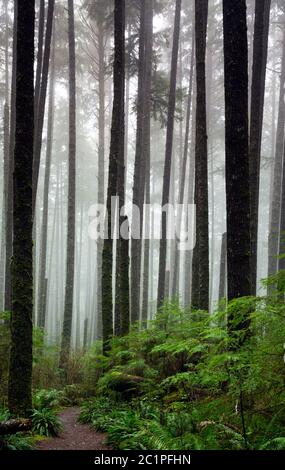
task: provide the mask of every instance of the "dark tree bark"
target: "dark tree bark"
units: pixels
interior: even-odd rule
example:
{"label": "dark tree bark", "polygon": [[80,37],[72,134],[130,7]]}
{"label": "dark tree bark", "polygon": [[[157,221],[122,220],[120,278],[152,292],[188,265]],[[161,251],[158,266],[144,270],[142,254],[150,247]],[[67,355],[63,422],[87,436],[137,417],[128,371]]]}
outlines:
{"label": "dark tree bark", "polygon": [[142,236],[143,208],[145,188],[145,164],[143,148],[144,130],[144,121],[145,103],[144,99],[145,87],[145,50],[146,28],[146,3],[150,0],[141,0],[140,5],[140,20],[139,43],[138,87],[137,100],[137,118],[136,143],[133,188],[133,205],[139,208],[140,213],[139,224],[139,237],[134,237],[134,232],[137,228],[138,221],[133,219],[132,226],[131,257],[131,322],[139,321],[140,315],[141,270],[142,248]]}
{"label": "dark tree bark", "polygon": [[[186,119],[185,132],[183,154],[181,171],[180,171],[179,198],[178,202],[181,206],[184,201],[185,186],[186,176],[186,171],[188,155],[189,145],[190,124],[191,114],[192,97],[193,85],[194,67],[195,53],[195,31],[193,27],[192,40],[192,46],[191,57],[190,70],[189,81],[188,94],[186,115]],[[176,242],[175,251],[174,265],[173,276],[172,297],[176,297],[179,293],[178,284],[179,276],[180,254]],[[181,228],[182,220],[182,215],[180,213],[178,223],[179,233]]]}
{"label": "dark tree bark", "polygon": [[[196,113],[196,91],[193,85],[193,105],[191,131],[191,146],[189,160],[188,186],[187,204],[194,204],[194,190],[195,168],[195,145]],[[185,254],[185,269],[184,292],[184,306],[191,306],[191,293],[193,289],[193,283],[194,279],[193,272],[194,265],[193,260],[193,250],[187,250]],[[198,292],[197,288],[194,292]],[[188,217],[187,222],[188,224]]]}
{"label": "dark tree bark", "polygon": [[35,105],[35,122],[37,117],[40,89],[42,69],[43,54],[44,36],[45,11],[45,0],[40,0],[39,16],[38,25],[38,36],[37,59],[36,73],[35,84],[35,97],[34,101]]}
{"label": "dark tree bark", "polygon": [[[145,33],[146,31],[145,46],[145,72],[144,109],[144,126],[143,149],[145,164],[145,204],[150,205],[150,162],[151,114],[151,95],[152,73],[153,38],[153,0],[148,0],[146,4]],[[149,211],[145,211],[145,218],[144,222],[145,228],[143,271],[142,307],[142,322],[146,327],[148,316],[149,292],[149,276],[150,254],[150,216]]]}
{"label": "dark tree bark", "polygon": [[229,300],[243,296],[250,295],[251,289],[250,262],[250,195],[249,172],[248,128],[248,55],[246,9],[246,2],[242,0],[238,2],[230,2],[223,0],[223,7],[225,90],[226,163],[226,191],[227,213],[227,261],[228,283],[228,296]]}
{"label": "dark tree bark", "polygon": [[68,202],[67,225],[67,240],[66,263],[66,273],[65,294],[64,313],[62,335],[60,364],[64,365],[69,354],[72,328],[73,306],[74,278],[75,244],[75,218],[76,196],[76,68],[75,49],[74,4],[74,0],[68,0],[68,24],[69,58],[69,148],[68,171]]}
{"label": "dark tree bark", "polygon": [[7,166],[8,182],[6,204],[6,215],[5,238],[6,255],[5,260],[5,281],[4,304],[4,311],[11,311],[12,306],[11,303],[11,292],[12,288],[11,283],[11,268],[12,250],[13,228],[13,178],[14,158],[15,136],[16,112],[16,82],[17,38],[17,1],[14,4],[14,16],[13,39],[13,52],[12,75],[11,93],[10,112],[10,125],[9,148],[9,161]]}
{"label": "dark tree bark", "polygon": [[277,126],[274,164],[272,185],[271,209],[270,214],[269,235],[268,244],[268,276],[274,275],[277,271],[278,265],[278,253],[280,233],[280,222],[282,182],[282,164],[284,145],[285,106],[285,29],[284,22],[283,29],[283,49],[281,67],[280,88],[279,105]]}
{"label": "dark tree bark", "polygon": [[220,268],[219,289],[219,301],[220,301],[226,297],[227,293],[227,262],[226,258],[227,250],[227,235],[225,231],[222,236],[221,250],[220,263]]}
{"label": "dark tree bark", "polygon": [[258,229],[259,186],[260,172],[260,161],[262,134],[265,86],[266,71],[268,44],[268,38],[271,0],[260,0],[255,2],[255,18],[254,31],[253,54],[251,97],[250,130],[249,158],[250,174],[251,219],[251,273],[252,295],[256,295],[257,259]]}
{"label": "dark tree bark", "polygon": [[55,0],[48,0],[48,6],[46,26],[45,43],[41,75],[41,81],[37,105],[35,125],[34,151],[33,172],[33,211],[35,212],[37,189],[41,155],[42,141],[42,135],[44,120],[47,89],[50,55],[54,9]]}
{"label": "dark tree bark", "polygon": [[206,81],[205,66],[206,44],[207,29],[208,7],[208,0],[196,0],[195,5],[195,28],[196,50],[196,117],[195,156],[195,194],[196,216],[196,245],[194,253],[194,265],[196,268],[195,278],[198,279],[194,290],[198,289],[197,300],[193,305],[199,309],[208,310],[209,306],[209,231],[208,208],[208,176],[207,133],[206,104]]}
{"label": "dark tree bark", "polygon": [[53,48],[51,60],[51,70],[50,75],[49,96],[48,113],[47,134],[47,143],[45,169],[44,182],[43,205],[42,230],[41,235],[40,258],[39,262],[40,264],[39,273],[38,316],[38,326],[45,329],[46,319],[46,309],[45,294],[46,276],[47,254],[48,219],[49,201],[49,191],[50,175],[52,151],[53,139],[54,104],[54,76],[55,72],[54,55],[54,49],[55,45],[53,43]]}
{"label": "dark tree bark", "polygon": [[[99,67],[98,77],[99,97],[98,136],[98,203],[102,205],[104,204],[105,184],[105,61],[104,38],[104,30],[98,23],[98,45]],[[97,241],[97,289],[98,293],[97,304],[97,338],[102,339],[102,259],[103,241],[99,238]]]}
{"label": "dark tree bark", "polygon": [[26,432],[31,430],[32,428],[32,421],[29,419],[11,419],[0,424],[0,436],[7,435],[15,434],[18,432]]}
{"label": "dark tree bark", "polygon": [[113,310],[112,287],[113,245],[112,234],[112,222],[111,217],[112,197],[116,196],[117,192],[118,166],[118,161],[121,167],[119,171],[121,176],[123,172],[122,163],[124,156],[124,82],[125,72],[124,68],[125,62],[125,0],[115,0],[114,17],[114,24],[115,50],[113,70],[114,70],[114,91],[112,120],[108,183],[106,207],[107,211],[107,238],[104,240],[102,262],[102,315],[103,337],[103,352],[106,353],[109,347],[109,341],[113,334]]}
{"label": "dark tree bark", "polygon": [[[180,31],[181,7],[181,0],[176,0],[172,53],[171,68],[170,86],[168,108],[167,127],[166,144],[163,183],[162,207],[169,203],[170,178],[171,176],[171,165],[173,144],[174,119],[176,100],[176,87],[177,75],[178,55]],[[161,228],[161,235],[159,255],[159,269],[157,302],[159,308],[163,303],[165,295],[166,271],[167,239],[166,240],[167,220],[167,216],[165,212],[162,213]]]}
{"label": "dark tree bark", "polygon": [[33,299],[32,240],[32,172],[33,150],[34,114],[34,40],[35,1],[31,0],[23,2],[17,2],[17,22],[16,113],[14,164],[13,182],[14,186],[13,203],[13,223],[14,231],[13,242],[12,287],[11,343],[8,392],[8,406],[12,415],[26,417],[31,414],[32,406],[32,321]]}

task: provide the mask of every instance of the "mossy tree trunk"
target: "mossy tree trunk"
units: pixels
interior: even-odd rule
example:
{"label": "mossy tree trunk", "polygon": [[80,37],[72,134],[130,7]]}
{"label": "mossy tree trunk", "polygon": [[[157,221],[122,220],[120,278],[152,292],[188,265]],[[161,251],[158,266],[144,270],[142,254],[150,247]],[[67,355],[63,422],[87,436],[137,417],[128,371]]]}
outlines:
{"label": "mossy tree trunk", "polygon": [[[143,213],[143,208],[145,188],[145,156],[143,150],[145,112],[145,53],[146,31],[146,7],[148,0],[141,0],[140,5],[139,51],[138,74],[137,109],[136,136],[136,143],[134,169],[133,190],[133,205],[139,208],[139,221],[137,221],[133,216],[132,227],[131,256],[131,322],[137,322],[140,318],[141,294],[141,271],[142,249],[142,235]],[[134,232],[137,228],[139,222],[139,232],[138,237],[134,237]]]}
{"label": "mossy tree trunk", "polygon": [[[227,262],[228,284],[228,300],[250,295],[251,289],[250,252],[251,248],[250,239],[250,192],[249,169],[248,134],[248,53],[246,7],[246,1],[232,2],[224,0],[223,7],[224,49],[225,89],[226,164],[226,192],[227,214]],[[235,325],[238,329],[243,326],[243,322],[239,325]]]}
{"label": "mossy tree trunk", "polygon": [[205,69],[206,45],[208,10],[208,0],[195,0],[195,29],[196,51],[196,123],[195,150],[195,194],[196,216],[196,246],[194,254],[195,265],[197,272],[195,275],[197,282],[195,287],[197,300],[196,305],[199,309],[208,310],[209,306],[209,226],[208,203],[208,163],[207,140],[206,92],[206,73]]}
{"label": "mossy tree trunk", "polygon": [[34,113],[34,40],[35,0],[28,0],[24,2],[17,2],[17,47],[16,56],[17,60],[16,73],[16,116],[14,162],[13,182],[14,186],[13,209],[13,225],[14,229],[13,242],[12,282],[11,346],[9,372],[8,399],[9,410],[12,414],[18,416],[27,416],[31,413],[32,405],[32,322],[33,300],[33,271],[32,266],[33,262],[32,245],[32,173],[33,151]]}
{"label": "mossy tree trunk", "polygon": [[64,313],[61,344],[60,365],[64,367],[69,354],[72,328],[73,306],[74,280],[75,246],[75,218],[76,196],[76,72],[75,49],[74,4],[74,0],[68,0],[68,30],[69,52],[69,148],[68,171],[68,200],[67,223],[67,240],[66,263],[65,297],[64,308]]}
{"label": "mossy tree trunk", "polygon": [[14,16],[13,39],[12,79],[11,88],[10,115],[10,124],[9,147],[9,161],[7,167],[8,181],[6,199],[6,215],[5,238],[5,280],[4,303],[4,310],[11,311],[11,292],[12,288],[11,283],[11,267],[12,249],[13,227],[13,178],[14,158],[15,136],[16,106],[16,79],[17,31],[17,1],[14,4]]}
{"label": "mossy tree trunk", "polygon": [[[112,275],[114,256],[111,212],[112,204],[112,197],[117,196],[118,182],[118,171],[121,183],[124,183],[124,118],[124,93],[125,71],[125,0],[115,0],[114,17],[114,29],[115,49],[113,69],[114,91],[112,116],[111,137],[109,161],[109,169],[107,195],[106,207],[107,227],[106,239],[104,241],[102,259],[102,319],[103,341],[103,352],[106,353],[109,347],[109,341],[113,335],[113,306]],[[124,184],[119,195],[119,205],[121,206],[124,196]],[[119,289],[121,274],[116,287]],[[120,240],[117,246],[120,246]]]}

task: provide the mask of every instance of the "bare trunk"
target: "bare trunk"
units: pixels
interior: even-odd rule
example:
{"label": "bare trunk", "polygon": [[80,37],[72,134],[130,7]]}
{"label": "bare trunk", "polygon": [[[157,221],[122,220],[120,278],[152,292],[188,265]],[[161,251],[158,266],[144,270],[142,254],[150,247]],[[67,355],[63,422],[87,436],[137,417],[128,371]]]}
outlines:
{"label": "bare trunk", "polygon": [[73,0],[68,0],[68,25],[69,47],[69,148],[68,171],[68,202],[67,225],[66,277],[63,326],[62,332],[61,353],[60,364],[63,367],[69,354],[72,328],[73,306],[74,278],[75,237],[75,218],[76,196],[76,73],[75,50],[74,12],[74,4]]}
{"label": "bare trunk", "polygon": [[50,174],[53,142],[54,100],[54,72],[55,74],[54,65],[54,50],[55,46],[53,43],[53,49],[51,63],[50,83],[49,92],[48,118],[47,139],[46,159],[45,166],[44,186],[43,203],[42,231],[41,236],[40,259],[39,278],[38,301],[38,324],[41,328],[45,328],[46,322],[46,311],[45,292],[46,276],[47,254],[48,221],[49,201],[49,192]]}
{"label": "bare trunk", "polygon": [[[176,101],[176,89],[177,73],[178,55],[180,31],[181,3],[181,0],[176,0],[175,19],[174,24],[173,43],[171,67],[170,87],[168,108],[167,129],[166,144],[164,170],[163,183],[162,207],[169,203],[169,195],[171,171],[171,165],[173,145],[174,117]],[[158,308],[162,305],[165,297],[166,271],[167,239],[166,240],[167,220],[167,216],[164,210],[162,214],[161,227],[161,234],[159,259],[158,297],[157,295]]]}

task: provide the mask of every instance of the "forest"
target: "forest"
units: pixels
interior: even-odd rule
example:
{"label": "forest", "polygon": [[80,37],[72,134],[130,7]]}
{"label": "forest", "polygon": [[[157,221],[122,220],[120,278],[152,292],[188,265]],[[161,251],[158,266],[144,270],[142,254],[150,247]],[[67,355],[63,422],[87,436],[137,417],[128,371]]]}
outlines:
{"label": "forest", "polygon": [[140,451],[285,451],[285,0],[0,0],[0,451],[49,450]]}

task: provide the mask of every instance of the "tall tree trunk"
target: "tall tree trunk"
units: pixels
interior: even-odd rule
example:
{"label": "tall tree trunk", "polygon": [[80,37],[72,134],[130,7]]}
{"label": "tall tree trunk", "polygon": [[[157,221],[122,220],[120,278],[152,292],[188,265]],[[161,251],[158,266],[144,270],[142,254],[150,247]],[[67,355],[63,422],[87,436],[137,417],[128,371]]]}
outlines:
{"label": "tall tree trunk", "polygon": [[[250,262],[250,193],[249,170],[248,133],[248,52],[247,35],[246,4],[245,0],[238,2],[230,2],[223,0],[223,9],[225,88],[225,116],[226,138],[226,190],[227,212],[227,261],[228,283],[228,296],[229,300],[239,297],[250,295],[251,289]],[[238,328],[243,325],[237,325]]]}
{"label": "tall tree trunk", "polygon": [[225,231],[222,236],[221,250],[220,263],[220,268],[219,289],[219,301],[220,301],[226,297],[227,293],[227,262],[226,258],[227,250],[227,235]]}
{"label": "tall tree trunk", "polygon": [[[194,203],[194,196],[195,174],[195,144],[196,122],[196,93],[195,80],[193,83],[193,99],[192,97],[193,105],[192,113],[191,134],[191,143],[189,160],[188,181],[188,187],[187,202],[189,205]],[[195,266],[194,264],[195,260],[193,260],[196,247],[194,249],[186,251],[185,256],[185,269],[184,292],[184,306],[190,306],[192,302],[192,293],[193,289],[194,275],[193,275]],[[192,235],[194,235],[195,227],[195,219],[194,221]],[[189,223],[188,216],[186,222]],[[197,288],[194,292],[198,292]]]}
{"label": "tall tree trunk", "polygon": [[[105,183],[105,62],[104,39],[103,29],[99,24],[98,39],[99,69],[99,106],[98,127],[99,131],[98,136],[98,204],[104,205]],[[100,237],[97,241],[97,329],[97,338],[102,339],[102,259],[103,241]]]}
{"label": "tall tree trunk", "polygon": [[38,310],[38,324],[41,328],[45,328],[46,320],[45,286],[46,282],[47,247],[48,228],[49,194],[50,173],[52,153],[53,137],[54,107],[54,82],[55,66],[54,62],[55,46],[53,42],[53,48],[51,62],[50,82],[49,93],[48,117],[47,132],[47,143],[45,169],[44,182],[43,205],[42,228],[41,236],[39,277]]}
{"label": "tall tree trunk", "polygon": [[275,274],[278,266],[278,259],[277,259],[279,243],[280,220],[281,200],[282,176],[282,163],[284,147],[284,136],[285,114],[285,23],[284,21],[283,30],[283,48],[281,68],[280,87],[278,118],[276,134],[276,139],[275,154],[273,175],[272,182],[272,190],[271,205],[269,229],[268,250],[268,276]]}
{"label": "tall tree trunk", "polygon": [[4,309],[4,291],[5,269],[5,235],[6,225],[7,203],[8,182],[9,174],[9,121],[10,117],[9,98],[9,45],[8,2],[6,2],[5,5],[5,92],[4,115],[4,128],[3,151],[3,194],[2,213],[1,236],[1,244],[0,289],[0,296],[1,308]]}
{"label": "tall tree trunk", "polygon": [[120,35],[121,39],[121,60],[120,85],[121,107],[121,117],[120,136],[118,160],[117,181],[118,207],[119,212],[118,216],[119,224],[120,228],[125,224],[127,229],[125,234],[119,233],[119,237],[117,250],[118,254],[117,277],[118,282],[117,284],[118,294],[119,328],[120,334],[124,335],[128,333],[130,324],[129,311],[129,230],[128,219],[124,212],[125,198],[125,174],[125,153],[124,149],[125,141],[125,7],[122,13],[122,22]]}
{"label": "tall tree trunk", "polygon": [[260,162],[263,118],[265,86],[269,27],[271,0],[260,0],[255,2],[255,16],[254,33],[251,96],[250,129],[249,157],[250,173],[250,181],[251,213],[250,219],[251,223],[251,281],[252,287],[251,291],[252,295],[256,295],[257,261],[258,229],[259,186],[260,174]]}
{"label": "tall tree trunk", "polygon": [[[114,90],[112,120],[108,184],[106,207],[107,211],[107,238],[104,240],[102,262],[102,315],[103,337],[103,351],[105,354],[109,347],[109,341],[113,334],[113,313],[112,278],[113,256],[112,223],[111,217],[112,199],[117,193],[118,161],[122,167],[122,155],[124,151],[124,82],[125,72],[124,67],[125,63],[124,59],[125,51],[125,30],[125,0],[115,0],[114,19],[114,26],[115,50],[113,70]],[[120,178],[124,169],[120,168]],[[119,199],[123,196],[120,194]]]}
{"label": "tall tree trunk", "polygon": [[[141,270],[142,248],[142,236],[143,208],[145,188],[145,164],[143,148],[144,130],[144,121],[145,103],[144,99],[145,89],[145,68],[146,64],[145,59],[146,17],[146,4],[151,0],[141,0],[140,7],[140,21],[139,44],[138,86],[137,101],[137,118],[136,143],[133,188],[133,205],[139,209],[139,221],[135,219],[135,213],[133,213],[132,228],[131,255],[131,319],[132,323],[139,320],[140,316],[141,296],[140,297],[141,285]],[[138,224],[139,222],[139,233],[134,236]]]}
{"label": "tall tree trunk", "polygon": [[55,0],[48,0],[48,8],[46,26],[45,43],[43,60],[42,65],[41,81],[37,106],[35,126],[34,150],[33,173],[33,211],[35,212],[37,189],[41,155],[42,141],[42,135],[44,120],[47,89],[48,76],[50,56],[51,42]]}
{"label": "tall tree trunk", "polygon": [[[144,104],[145,108],[144,113],[145,119],[144,126],[143,149],[145,164],[145,202],[146,206],[150,205],[150,145],[151,131],[150,127],[151,123],[151,95],[152,73],[153,38],[153,0],[148,0],[146,4],[145,33],[146,31],[145,46],[145,83]],[[144,251],[143,272],[142,305],[142,321],[145,326],[147,323],[148,315],[149,293],[149,275],[150,253],[150,214],[148,210],[146,210],[144,219],[145,229]]]}
{"label": "tall tree trunk", "polygon": [[12,297],[11,296],[11,267],[12,251],[13,229],[13,180],[14,158],[15,136],[16,114],[16,71],[17,49],[17,6],[18,2],[14,2],[14,16],[13,39],[13,52],[12,75],[11,93],[10,116],[10,125],[9,148],[9,160],[7,172],[8,174],[8,182],[6,206],[6,215],[5,238],[6,255],[5,260],[5,282],[4,305],[4,311],[11,311],[12,306],[11,301]]}
{"label": "tall tree trunk", "polygon": [[81,204],[80,212],[80,216],[79,239],[79,246],[77,252],[78,256],[77,257],[77,271],[76,286],[77,290],[76,297],[76,339],[75,343],[76,349],[80,349],[81,335],[81,279],[82,256],[82,248],[83,226],[83,204]]}
{"label": "tall tree trunk", "polygon": [[[128,164],[128,148],[129,126],[130,103],[130,54],[126,53],[125,65],[126,71],[126,79],[125,102],[125,141],[124,145],[125,159],[125,191],[127,191],[127,186]],[[130,47],[131,25],[129,21],[128,28],[128,35],[129,49]]]}
{"label": "tall tree trunk", "polygon": [[17,62],[16,69],[16,118],[13,185],[14,183],[13,214],[13,225],[14,229],[13,244],[12,285],[11,343],[8,392],[8,403],[10,412],[14,415],[21,416],[29,416],[32,410],[32,321],[33,287],[32,252],[32,172],[33,150],[34,104],[34,36],[35,4],[34,0],[28,0],[24,2],[17,2],[17,49],[16,58]]}
{"label": "tall tree trunk", "polygon": [[[181,0],[176,0],[172,53],[171,68],[170,86],[168,108],[167,127],[166,144],[164,170],[163,183],[162,207],[169,203],[169,195],[171,171],[171,165],[173,144],[174,119],[176,100],[176,87],[177,75],[178,55],[180,31],[181,7]],[[165,293],[166,267],[167,241],[166,237],[167,225],[167,216],[165,212],[163,212],[161,222],[161,235],[159,255],[159,267],[158,290],[157,302],[159,307],[163,304]]]}
{"label": "tall tree trunk", "polygon": [[68,202],[67,225],[66,277],[65,290],[64,316],[63,321],[60,364],[64,365],[69,354],[72,328],[73,304],[74,280],[75,243],[75,218],[76,196],[76,68],[75,49],[74,4],[74,0],[68,0],[68,24],[69,58],[69,148],[68,171]]}
{"label": "tall tree trunk", "polygon": [[208,7],[208,0],[195,0],[195,27],[196,49],[196,87],[197,91],[196,120],[195,155],[195,193],[196,215],[196,234],[197,244],[196,251],[198,270],[197,274],[198,282],[198,301],[196,307],[207,311],[209,307],[209,232],[208,209],[208,183],[207,138],[206,99],[206,85],[205,66],[206,44],[207,29]]}
{"label": "tall tree trunk", "polygon": [[36,122],[38,109],[39,101],[40,89],[42,69],[43,52],[44,38],[44,34],[45,12],[45,0],[40,0],[39,14],[38,27],[38,35],[37,58],[36,74],[35,81],[35,96],[34,100],[35,110],[35,120]]}
{"label": "tall tree trunk", "polygon": [[[189,83],[188,92],[186,119],[185,132],[183,154],[182,164],[180,173],[179,198],[178,202],[181,206],[184,201],[185,186],[186,176],[186,171],[188,155],[189,143],[190,124],[191,114],[192,97],[193,85],[194,67],[195,53],[195,31],[193,27],[192,40],[191,60],[190,67]],[[172,297],[176,297],[179,293],[178,284],[179,273],[180,257],[180,252],[176,243],[175,251],[174,266],[173,278]],[[180,213],[178,223],[178,233],[180,233],[181,226],[182,222],[182,213]]]}
{"label": "tall tree trunk", "polygon": [[282,186],[281,209],[280,224],[280,230],[279,247],[278,256],[279,254],[278,263],[278,269],[280,270],[284,270],[285,268],[285,144],[284,142],[283,161],[283,165]]}

